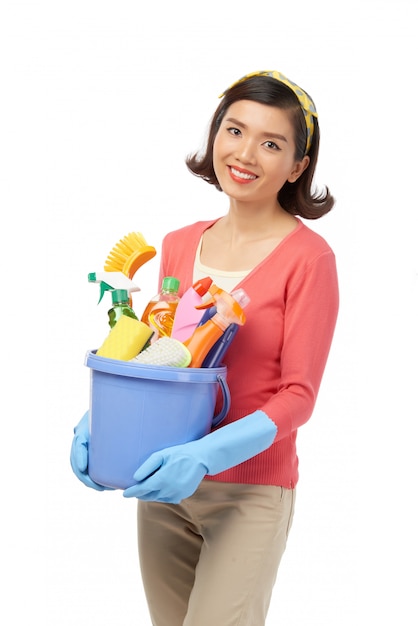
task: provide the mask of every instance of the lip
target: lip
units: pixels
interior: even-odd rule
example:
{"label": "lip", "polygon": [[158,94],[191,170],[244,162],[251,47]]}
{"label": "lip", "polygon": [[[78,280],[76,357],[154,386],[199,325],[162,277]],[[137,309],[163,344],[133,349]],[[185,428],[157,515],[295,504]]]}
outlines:
{"label": "lip", "polygon": [[240,184],[249,184],[255,181],[258,177],[252,172],[236,166],[228,166],[228,168],[231,178],[236,182]]}

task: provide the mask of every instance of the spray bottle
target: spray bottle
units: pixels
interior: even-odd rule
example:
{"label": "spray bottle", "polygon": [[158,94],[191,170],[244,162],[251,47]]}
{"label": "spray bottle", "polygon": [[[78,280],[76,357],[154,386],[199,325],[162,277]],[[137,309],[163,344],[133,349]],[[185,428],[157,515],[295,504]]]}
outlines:
{"label": "spray bottle", "polygon": [[131,307],[129,303],[129,295],[127,290],[123,289],[115,289],[111,290],[112,302],[112,307],[108,310],[109,324],[110,328],[113,328],[121,317],[124,315],[134,319],[138,321],[138,319],[134,311]]}
{"label": "spray bottle", "polygon": [[111,272],[105,271],[103,272],[94,272],[88,274],[88,281],[94,283],[100,283],[100,293],[99,304],[102,299],[105,292],[110,291],[112,295],[112,308],[108,310],[109,326],[112,329],[121,316],[125,315],[136,320],[138,319],[132,307],[132,302],[131,293],[135,291],[140,291],[140,288],[131,280],[121,272]]}
{"label": "spray bottle", "polygon": [[209,351],[224,333],[231,324],[244,325],[246,319],[243,309],[249,302],[249,297],[243,289],[239,289],[233,292],[233,295],[212,284],[209,290],[212,295],[212,299],[198,307],[204,309],[216,305],[216,313],[203,324],[197,327],[190,338],[183,342],[190,352],[192,356],[192,360],[189,366],[195,368],[201,367],[203,362]]}
{"label": "spray bottle", "polygon": [[88,274],[88,281],[92,283],[100,283],[100,297],[98,303],[101,301],[105,292],[117,289],[123,289],[127,290],[131,305],[131,293],[133,292],[140,291],[140,288],[130,279],[126,275],[121,272],[116,272],[105,271],[101,272],[93,272]]}
{"label": "spray bottle", "polygon": [[194,283],[181,297],[176,310],[171,336],[172,337],[182,342],[190,337],[202,318],[204,311],[198,308],[203,302],[202,298],[206,295],[212,283],[211,277],[205,277]]}

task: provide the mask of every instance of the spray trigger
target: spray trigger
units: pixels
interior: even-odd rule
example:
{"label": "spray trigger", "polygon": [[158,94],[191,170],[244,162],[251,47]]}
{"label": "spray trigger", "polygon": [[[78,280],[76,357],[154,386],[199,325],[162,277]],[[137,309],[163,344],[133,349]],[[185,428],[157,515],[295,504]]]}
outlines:
{"label": "spray trigger", "polygon": [[102,281],[100,284],[100,297],[98,301],[98,305],[100,303],[106,291],[114,289],[111,286],[106,283]]}

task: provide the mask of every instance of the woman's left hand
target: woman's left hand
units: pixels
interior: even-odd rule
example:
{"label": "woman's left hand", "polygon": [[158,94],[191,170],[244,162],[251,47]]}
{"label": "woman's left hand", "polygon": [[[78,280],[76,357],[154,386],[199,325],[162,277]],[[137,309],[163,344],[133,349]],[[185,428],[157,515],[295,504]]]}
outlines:
{"label": "woman's left hand", "polygon": [[126,489],[123,493],[124,497],[134,497],[144,500],[178,504],[182,500],[192,495],[196,490],[208,470],[196,454],[194,442],[170,447],[154,453],[141,465],[134,475],[137,484]]}
{"label": "woman's left hand", "polygon": [[124,497],[136,497],[143,500],[177,503],[193,494],[206,474],[214,475],[245,461],[266,449],[272,444],[277,433],[277,426],[261,409],[214,431],[199,439],[183,444],[166,448],[151,455],[134,474],[137,484],[124,491]]}

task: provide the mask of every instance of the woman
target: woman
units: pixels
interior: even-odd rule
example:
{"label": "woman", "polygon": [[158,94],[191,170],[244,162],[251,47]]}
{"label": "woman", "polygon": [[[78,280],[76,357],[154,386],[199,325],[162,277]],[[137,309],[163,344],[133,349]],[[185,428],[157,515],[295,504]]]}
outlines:
{"label": "woman", "polygon": [[[215,284],[229,292],[241,286],[250,298],[244,326],[240,328],[225,357],[232,408],[220,427],[198,441],[168,448],[152,455],[134,474],[137,484],[124,491],[124,496],[138,498],[138,529],[140,564],[153,626],[262,626],[265,622],[271,594],[292,521],[298,473],[296,445],[297,430],[311,417],[331,344],[338,311],[338,288],[334,254],[327,243],[298,218],[317,219],[332,209],[334,201],[327,188],[321,194],[312,189],[319,145],[319,129],[315,107],[311,97],[280,73],[275,71],[250,73],[226,90],[212,118],[205,150],[186,159],[190,171],[220,189],[230,199],[227,213],[218,219],[197,222],[166,235],[162,248],[160,276],[177,276],[184,291],[202,276],[210,276]],[[87,462],[76,474],[88,485]]]}

